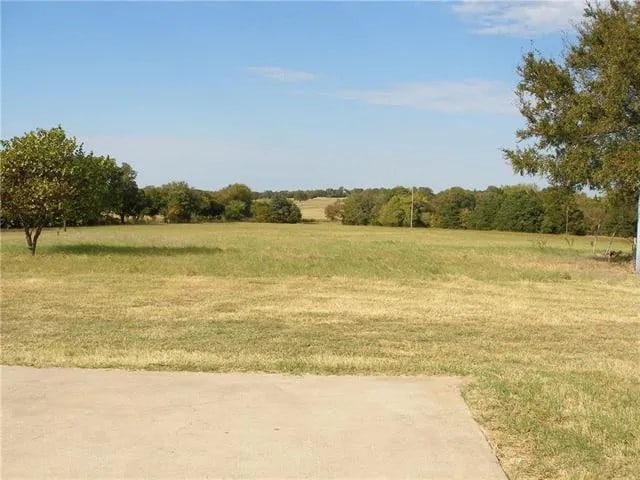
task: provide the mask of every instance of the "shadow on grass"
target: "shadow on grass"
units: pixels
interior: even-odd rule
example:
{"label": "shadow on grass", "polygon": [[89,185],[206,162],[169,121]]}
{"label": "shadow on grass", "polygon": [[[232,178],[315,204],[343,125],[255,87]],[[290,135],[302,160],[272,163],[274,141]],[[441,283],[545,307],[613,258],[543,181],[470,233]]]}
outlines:
{"label": "shadow on grass", "polygon": [[146,256],[170,256],[196,254],[218,254],[223,252],[222,248],[214,247],[192,246],[144,246],[122,245],[82,244],[73,244],[69,245],[56,245],[41,249],[49,253],[75,254],[90,255],[123,255]]}
{"label": "shadow on grass", "polygon": [[635,255],[630,253],[625,253],[621,251],[611,251],[613,252],[606,253],[592,257],[596,260],[604,262],[613,263],[631,263],[635,259]]}

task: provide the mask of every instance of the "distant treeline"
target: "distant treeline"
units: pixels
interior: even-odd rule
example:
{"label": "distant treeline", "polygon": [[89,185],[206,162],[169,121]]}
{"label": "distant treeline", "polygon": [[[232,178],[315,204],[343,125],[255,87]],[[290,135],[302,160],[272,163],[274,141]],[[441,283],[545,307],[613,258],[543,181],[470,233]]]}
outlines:
{"label": "distant treeline", "polygon": [[490,186],[485,190],[467,190],[460,187],[449,188],[436,194],[425,186],[413,190],[413,216],[411,191],[405,187],[366,189],[354,189],[348,197],[327,206],[325,212],[328,219],[339,221],[348,225],[409,226],[412,220],[414,227],[433,227],[455,229],[495,230],[543,233],[564,233],[579,235],[603,233],[629,237],[635,233],[637,215],[636,200],[613,196],[593,197],[559,188],[552,187],[541,189],[526,185],[499,187]]}
{"label": "distant treeline", "polygon": [[338,198],[342,198],[348,196],[351,192],[351,191],[341,186],[336,188],[301,190],[282,190],[276,191],[268,190],[261,192],[254,192],[254,198],[272,198],[275,196],[282,196],[299,201],[303,201],[319,197]]}
{"label": "distant treeline", "polygon": [[[111,175],[103,175],[104,179],[100,186],[100,194],[91,195],[91,208],[67,208],[64,215],[49,218],[46,223],[47,226],[77,226],[134,223],[149,221],[163,221],[167,223],[182,223],[212,221],[237,221],[250,220],[260,222],[285,223],[296,223],[302,220],[299,208],[293,201],[282,195],[275,194],[269,197],[258,197],[248,186],[241,184],[233,184],[216,191],[209,191],[193,188],[183,181],[170,182],[164,185],[139,188],[135,180],[136,173],[129,165],[123,164],[120,168],[114,162]],[[20,227],[20,219],[11,217],[8,212],[0,211],[0,218],[3,227]],[[92,191],[99,189],[92,187]]]}
{"label": "distant treeline", "polygon": [[274,195],[267,198],[257,198],[255,194],[248,186],[239,183],[233,184],[216,191],[209,191],[192,188],[185,182],[173,182],[160,186],[147,186],[140,190],[140,202],[137,213],[137,218],[162,216],[165,222],[174,223],[179,223],[205,221],[239,221],[251,219],[260,222],[285,223],[296,223],[301,221],[302,217],[299,209],[295,203],[283,195]]}
{"label": "distant treeline", "polygon": [[[348,225],[374,225],[407,227],[413,218],[413,226],[457,229],[500,230],[521,232],[566,233],[580,235],[597,233],[630,236],[634,234],[637,214],[634,199],[625,200],[614,196],[593,197],[553,187],[541,189],[526,185],[491,187],[480,191],[454,187],[435,193],[428,187],[415,188],[413,194],[413,216],[411,190],[405,187],[362,189],[333,188],[305,190],[289,190],[254,192],[245,184],[236,183],[215,191],[197,189],[182,181],[171,182],[164,185],[139,188],[135,180],[137,174],[127,163],[120,166],[114,164],[104,193],[93,199],[102,203],[101,209],[69,208],[65,217],[52,221],[49,226],[72,225],[76,226],[151,221],[174,223],[217,221],[249,221],[283,223],[296,223],[302,221],[301,212],[293,200],[302,201],[318,197],[337,198],[324,210],[327,218]],[[19,226],[16,221],[3,214],[2,223],[5,227]]]}

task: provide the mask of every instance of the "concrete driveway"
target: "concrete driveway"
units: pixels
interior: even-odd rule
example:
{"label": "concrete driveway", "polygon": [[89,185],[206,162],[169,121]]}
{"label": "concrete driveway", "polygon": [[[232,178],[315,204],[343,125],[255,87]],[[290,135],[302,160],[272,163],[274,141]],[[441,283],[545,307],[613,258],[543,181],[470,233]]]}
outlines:
{"label": "concrete driveway", "polygon": [[460,380],[453,378],[425,377],[285,376],[279,375],[148,372],[2,367],[2,478],[357,478],[506,479],[502,470],[459,393]]}

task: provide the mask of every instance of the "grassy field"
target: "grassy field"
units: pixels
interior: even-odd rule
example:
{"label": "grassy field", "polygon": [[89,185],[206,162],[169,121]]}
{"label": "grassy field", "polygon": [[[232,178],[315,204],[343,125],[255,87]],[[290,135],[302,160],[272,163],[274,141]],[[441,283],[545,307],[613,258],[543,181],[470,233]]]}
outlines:
{"label": "grassy field", "polygon": [[302,201],[295,201],[301,211],[304,220],[327,221],[324,211],[327,205],[334,203],[338,200],[337,198],[323,197],[316,197],[311,199]]}
{"label": "grassy field", "polygon": [[[41,366],[106,367],[140,369],[399,375],[440,374],[468,376],[463,394],[511,479],[546,478],[600,479],[607,478],[638,478],[640,455],[640,284],[629,263],[610,263],[592,258],[588,238],[574,238],[572,245],[561,237],[511,233],[353,227],[325,223],[306,225],[227,224],[103,227],[44,232],[37,256],[26,256],[20,232],[2,233],[2,363]],[[614,248],[629,251],[629,244],[621,242]]]}

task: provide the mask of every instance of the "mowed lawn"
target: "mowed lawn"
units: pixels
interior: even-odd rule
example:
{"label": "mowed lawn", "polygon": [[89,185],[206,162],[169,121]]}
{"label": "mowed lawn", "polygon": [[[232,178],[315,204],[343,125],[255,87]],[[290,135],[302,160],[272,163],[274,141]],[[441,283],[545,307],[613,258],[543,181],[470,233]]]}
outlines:
{"label": "mowed lawn", "polygon": [[[95,367],[143,369],[385,375],[460,375],[468,378],[463,394],[510,478],[639,478],[640,462],[640,278],[632,274],[631,263],[610,263],[591,257],[590,238],[507,233],[341,226],[333,224],[273,225],[247,224],[162,225],[84,228],[44,232],[37,256],[26,255],[21,232],[2,233],[2,363],[16,365]],[[620,240],[614,248],[629,251],[630,243]]]}

